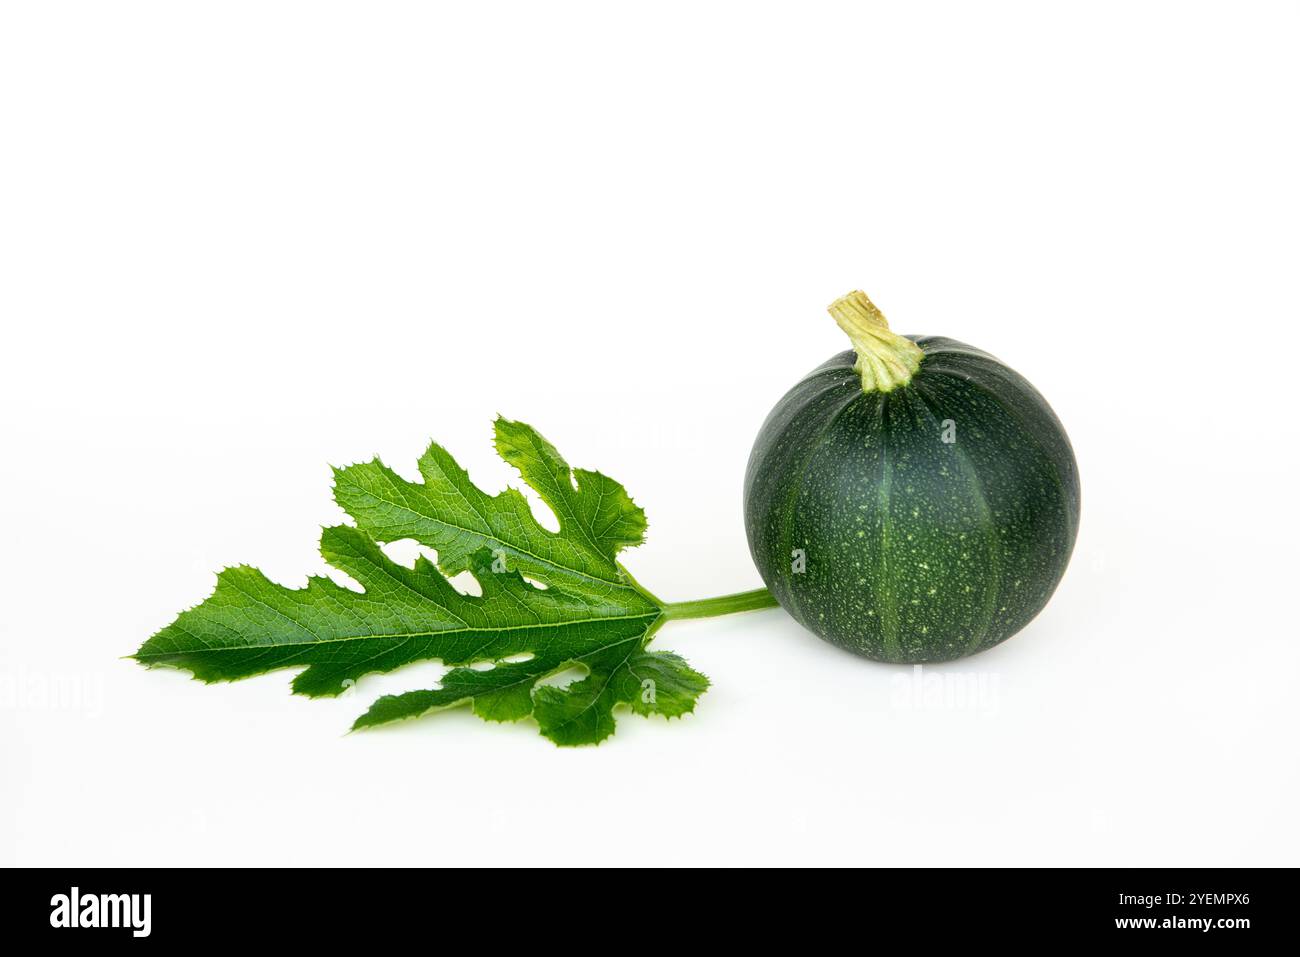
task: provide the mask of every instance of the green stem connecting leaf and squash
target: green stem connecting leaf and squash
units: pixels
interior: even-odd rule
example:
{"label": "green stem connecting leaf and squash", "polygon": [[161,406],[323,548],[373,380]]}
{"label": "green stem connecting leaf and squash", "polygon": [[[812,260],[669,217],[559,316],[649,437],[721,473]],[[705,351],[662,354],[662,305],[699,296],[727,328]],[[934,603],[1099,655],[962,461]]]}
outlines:
{"label": "green stem connecting leaf and squash", "polygon": [[[449,453],[434,443],[418,462],[423,482],[409,483],[377,460],[336,470],[335,499],[357,524],[324,529],[320,549],[326,561],[358,582],[361,593],[316,576],[301,590],[276,585],[254,568],[243,566],[222,571],[214,594],[148,640],[134,657],[144,664],[184,667],[205,682],[240,679],[281,668],[300,667],[293,691],[312,697],[338,695],[366,674],[391,671],[412,662],[437,659],[452,667],[438,688],[379,698],[353,727],[364,728],[468,702],[486,720],[536,719],[543,735],[559,745],[595,744],[613,734],[615,707],[672,717],[691,712],[709,681],[675,654],[646,648],[664,621],[776,606],[766,589],[699,601],[665,604],[639,585],[617,561],[618,552],[643,542],[646,517],[620,484],[597,472],[571,468],[551,444],[528,425],[499,418],[495,424],[495,447],[554,512],[561,527],[554,533],[538,524],[525,497],[513,487],[493,496],[478,489]],[[379,544],[410,538],[437,551],[437,564],[420,557],[411,568],[387,558]],[[542,679],[577,666],[587,675],[564,688],[536,685]],[[462,595],[447,579],[467,570],[480,582],[481,596]]]}

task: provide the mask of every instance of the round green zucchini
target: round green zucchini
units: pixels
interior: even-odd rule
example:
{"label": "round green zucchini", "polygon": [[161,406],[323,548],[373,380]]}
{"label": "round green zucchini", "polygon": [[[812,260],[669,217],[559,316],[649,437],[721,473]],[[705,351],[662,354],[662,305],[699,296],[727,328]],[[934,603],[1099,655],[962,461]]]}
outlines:
{"label": "round green zucchini", "polygon": [[1045,606],[1065,571],[1077,534],[1080,504],[1078,469],[1068,436],[1047,402],[1025,379],[987,353],[949,338],[897,336],[865,294],[855,291],[829,308],[854,345],[809,373],[782,398],[763,424],[751,453],[745,481],[745,520],[751,554],[769,590],[793,617],[820,637],[858,654],[887,662],[939,662],[991,648],[1021,630]]}

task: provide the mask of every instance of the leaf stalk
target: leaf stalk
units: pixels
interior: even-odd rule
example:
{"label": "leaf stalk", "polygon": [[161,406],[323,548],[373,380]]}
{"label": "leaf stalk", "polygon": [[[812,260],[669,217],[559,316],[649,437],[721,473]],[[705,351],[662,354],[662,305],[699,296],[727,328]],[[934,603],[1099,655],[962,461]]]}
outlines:
{"label": "leaf stalk", "polygon": [[664,619],[671,620],[712,617],[741,612],[776,607],[778,603],[774,596],[766,588],[705,599],[664,604]]}

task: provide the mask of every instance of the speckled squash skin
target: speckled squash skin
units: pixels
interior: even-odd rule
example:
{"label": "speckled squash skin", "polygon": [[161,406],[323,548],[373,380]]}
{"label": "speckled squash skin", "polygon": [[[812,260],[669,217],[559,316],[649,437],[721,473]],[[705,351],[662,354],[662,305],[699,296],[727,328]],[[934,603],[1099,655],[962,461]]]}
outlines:
{"label": "speckled squash skin", "polygon": [[925,354],[911,382],[890,392],[864,392],[852,351],[844,351],[808,374],[782,398],[762,426],[750,457],[745,482],[745,517],[750,551],[768,588],[795,619],[824,639],[860,655],[888,662],[940,662],[986,650],[1019,632],[1045,606],[1065,571],[1076,537],[1081,502],[1077,466],[1067,434],[1046,401],[1025,379],[983,351],[943,337],[910,337]]}

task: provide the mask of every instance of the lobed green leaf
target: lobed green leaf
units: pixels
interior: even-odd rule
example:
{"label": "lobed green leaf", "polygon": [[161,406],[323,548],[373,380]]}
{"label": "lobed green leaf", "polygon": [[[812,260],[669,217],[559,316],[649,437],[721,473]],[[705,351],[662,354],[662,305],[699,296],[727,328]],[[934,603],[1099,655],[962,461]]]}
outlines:
{"label": "lobed green leaf", "polygon": [[[675,655],[645,649],[663,619],[663,605],[628,577],[617,560],[618,552],[643,541],[645,517],[620,484],[596,472],[573,469],[541,435],[525,424],[497,419],[495,447],[557,515],[558,533],[539,525],[523,495],[513,488],[492,496],[477,488],[447,451],[433,444],[420,460],[421,483],[408,482],[378,461],[336,469],[335,498],[357,525],[328,528],[322,533],[321,552],[326,561],[358,582],[360,592],[314,576],[303,589],[289,589],[244,566],[222,571],[214,595],[147,640],[135,657],[144,664],[182,667],[207,682],[239,679],[281,668],[301,668],[292,690],[312,697],[339,694],[369,673],[387,672],[416,661],[439,660],[452,667],[436,688],[380,698],[353,725],[358,730],[467,703],[485,720],[512,721],[533,717],[546,737],[561,745],[596,744],[614,732],[614,711],[623,705],[638,713],[677,716],[690,712],[709,682]],[[437,563],[420,557],[411,568],[394,562],[379,545],[408,538],[437,551]],[[542,679],[576,666],[586,675],[564,689],[537,685]],[[462,594],[447,579],[468,570],[480,584],[481,595]]]}

